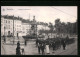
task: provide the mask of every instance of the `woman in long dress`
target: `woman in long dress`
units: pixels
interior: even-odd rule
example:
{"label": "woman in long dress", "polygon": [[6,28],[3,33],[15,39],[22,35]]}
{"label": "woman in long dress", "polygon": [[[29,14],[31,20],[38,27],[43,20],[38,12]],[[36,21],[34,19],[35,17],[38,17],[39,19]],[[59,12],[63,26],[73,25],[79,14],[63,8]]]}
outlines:
{"label": "woman in long dress", "polygon": [[46,53],[49,54],[50,53],[49,48],[49,44],[46,44]]}

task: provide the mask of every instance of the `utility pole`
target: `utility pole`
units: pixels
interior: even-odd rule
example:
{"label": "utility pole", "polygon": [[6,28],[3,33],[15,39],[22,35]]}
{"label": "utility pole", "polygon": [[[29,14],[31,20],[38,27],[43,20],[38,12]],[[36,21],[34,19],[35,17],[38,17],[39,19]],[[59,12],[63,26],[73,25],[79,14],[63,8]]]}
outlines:
{"label": "utility pole", "polygon": [[[28,30],[31,36],[31,29],[28,29]],[[30,19],[30,12],[29,14],[29,21]],[[29,26],[30,28],[30,23]]]}
{"label": "utility pole", "polygon": [[36,32],[34,32],[36,35],[35,35],[37,39],[37,36],[37,23],[35,19],[35,15],[33,18],[34,18],[34,31]]}
{"label": "utility pole", "polygon": [[14,43],[14,14],[13,16],[13,45]]}
{"label": "utility pole", "polygon": [[36,24],[36,39],[37,37],[37,22]]}

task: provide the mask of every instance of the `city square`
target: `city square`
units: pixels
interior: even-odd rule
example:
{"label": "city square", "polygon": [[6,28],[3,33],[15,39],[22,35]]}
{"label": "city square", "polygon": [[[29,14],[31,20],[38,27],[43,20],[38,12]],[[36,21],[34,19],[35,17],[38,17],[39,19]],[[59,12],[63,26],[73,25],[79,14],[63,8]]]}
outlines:
{"label": "city square", "polygon": [[[27,6],[23,7],[14,6],[8,7],[10,6],[2,6],[1,9],[1,55],[77,55],[78,49],[78,43],[77,26],[77,17],[74,17],[77,16],[77,8],[76,6],[72,7],[65,7],[60,8],[59,6],[57,7],[52,6],[51,8],[51,6],[49,7],[50,6],[44,7],[46,6],[42,7],[37,7],[33,6],[31,7]],[[69,14],[68,15],[66,14],[67,10],[68,10],[68,11],[72,10],[72,11],[76,12],[72,14],[76,15],[74,16]],[[65,9],[65,11],[62,9],[63,8]],[[72,18],[72,20],[68,19],[71,18]],[[67,16],[68,18],[66,18]],[[71,9],[69,10],[68,9]],[[61,11],[62,10],[64,11]],[[55,16],[52,16],[53,15]],[[64,17],[61,17],[62,16]],[[58,18],[59,17],[61,18]]]}

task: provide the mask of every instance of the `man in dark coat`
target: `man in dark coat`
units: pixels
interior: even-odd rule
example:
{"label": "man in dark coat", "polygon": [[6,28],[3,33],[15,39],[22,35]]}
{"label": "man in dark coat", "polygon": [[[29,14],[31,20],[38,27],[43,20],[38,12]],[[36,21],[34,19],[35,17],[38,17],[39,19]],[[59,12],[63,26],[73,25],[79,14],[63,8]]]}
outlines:
{"label": "man in dark coat", "polygon": [[55,50],[56,46],[55,48],[56,45],[54,41],[52,44],[53,50]]}
{"label": "man in dark coat", "polygon": [[65,50],[66,44],[64,40],[63,43],[63,50]]}
{"label": "man in dark coat", "polygon": [[41,46],[40,42],[39,44],[38,42],[38,52],[40,55]]}
{"label": "man in dark coat", "polygon": [[45,46],[44,43],[41,44],[42,56],[44,53]]}

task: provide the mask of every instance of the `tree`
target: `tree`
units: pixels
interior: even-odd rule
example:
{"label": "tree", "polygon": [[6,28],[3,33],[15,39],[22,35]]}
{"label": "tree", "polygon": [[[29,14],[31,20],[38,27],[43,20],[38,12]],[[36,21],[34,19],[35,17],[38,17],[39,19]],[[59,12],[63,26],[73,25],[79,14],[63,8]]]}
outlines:
{"label": "tree", "polygon": [[59,34],[63,33],[61,34],[67,33],[68,34],[72,34],[72,35],[77,33],[77,22],[73,23],[69,22],[67,22],[67,24],[64,22],[60,22],[60,19],[56,19],[55,21],[55,25],[54,25],[57,33]]}
{"label": "tree", "polygon": [[60,26],[61,30],[60,33],[66,33],[67,32],[66,27],[66,25],[63,21],[61,24],[61,28]]}
{"label": "tree", "polygon": [[56,19],[55,22],[55,26],[57,34],[58,33],[60,33],[61,29],[61,24],[60,19]]}
{"label": "tree", "polygon": [[49,26],[50,30],[49,30],[51,34],[51,37],[53,32],[54,27],[52,23],[49,23]]}

